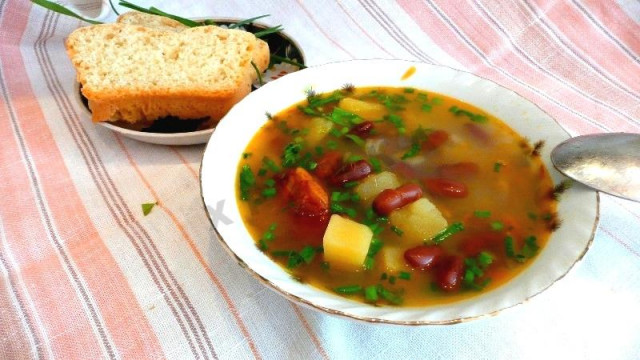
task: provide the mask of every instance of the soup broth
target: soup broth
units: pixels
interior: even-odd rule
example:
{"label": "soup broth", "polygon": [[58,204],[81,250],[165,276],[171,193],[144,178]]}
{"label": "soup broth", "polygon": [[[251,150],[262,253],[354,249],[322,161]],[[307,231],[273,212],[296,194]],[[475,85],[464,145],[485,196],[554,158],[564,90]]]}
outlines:
{"label": "soup broth", "polygon": [[541,142],[531,145],[501,121],[473,106],[446,96],[411,88],[354,88],[347,86],[341,90],[320,95],[310,92],[307,100],[274,115],[253,138],[240,161],[238,173],[238,194],[241,214],[258,247],[300,281],[360,301],[378,305],[422,306],[460,300],[499,286],[522,271],[540,251],[559,222],[555,214],[557,192],[539,156]]}

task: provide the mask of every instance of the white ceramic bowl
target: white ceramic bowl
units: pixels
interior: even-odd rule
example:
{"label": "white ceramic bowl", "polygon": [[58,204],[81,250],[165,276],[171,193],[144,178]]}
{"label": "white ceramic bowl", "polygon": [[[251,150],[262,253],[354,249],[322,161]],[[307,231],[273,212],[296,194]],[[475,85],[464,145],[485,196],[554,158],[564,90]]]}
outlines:
{"label": "white ceramic bowl", "polygon": [[[237,206],[236,190],[237,170],[243,151],[253,136],[266,121],[265,111],[274,114],[306,98],[304,90],[312,87],[318,94],[339,89],[347,82],[359,87],[368,86],[412,87],[455,97],[478,107],[504,121],[520,134],[534,141],[544,139],[546,143],[541,156],[556,183],[564,179],[552,166],[549,159],[551,149],[569,136],[553,119],[536,106],[514,92],[472,74],[444,67],[397,60],[357,60],[346,62],[329,64],[300,71],[268,84],[251,94],[232,109],[221,121],[206,147],[201,166],[201,190],[204,203],[220,241],[242,267],[263,283],[292,300],[329,313],[367,321],[401,324],[450,324],[495,314],[502,310],[524,302],[549,287],[562,277],[584,256],[593,238],[599,215],[599,198],[597,193],[577,184],[562,196],[559,206],[559,215],[563,222],[559,230],[553,233],[547,244],[528,268],[511,281],[497,288],[467,300],[444,305],[414,308],[383,306],[373,306],[348,299],[293,280],[284,270],[259,250],[245,227]],[[413,66],[416,72],[405,80],[400,79]]]}

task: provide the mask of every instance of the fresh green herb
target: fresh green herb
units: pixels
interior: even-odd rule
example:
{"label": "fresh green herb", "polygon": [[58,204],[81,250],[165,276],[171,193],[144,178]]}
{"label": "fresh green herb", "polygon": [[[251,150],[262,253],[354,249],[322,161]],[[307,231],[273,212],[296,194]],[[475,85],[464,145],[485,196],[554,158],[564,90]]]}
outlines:
{"label": "fresh green herb", "polygon": [[275,161],[266,156],[264,158],[263,156],[262,162],[267,169],[275,173],[279,173],[281,169],[280,168],[276,163]]}
{"label": "fresh green herb", "polygon": [[282,159],[282,165],[285,167],[292,167],[296,166],[300,157],[299,153],[301,152],[302,144],[293,142],[288,144],[285,148],[283,153],[281,157]]}
{"label": "fresh green herb", "polygon": [[251,189],[255,186],[256,180],[254,175],[249,165],[245,164],[242,168],[240,174],[240,185],[241,199],[245,201],[249,200],[249,193]]}
{"label": "fresh green herb", "polygon": [[537,240],[535,236],[530,236],[525,239],[524,247],[523,245],[522,251],[522,255],[526,257],[526,258],[530,258],[534,257],[537,253],[539,249],[539,247],[537,243]]}
{"label": "fresh green herb", "polygon": [[265,181],[265,185],[268,187],[274,187],[276,183],[274,179],[268,179],[266,180]]}
{"label": "fresh green herb", "polygon": [[396,276],[392,275],[390,275],[388,280],[390,284],[395,284],[396,280]]}
{"label": "fresh green herb", "polygon": [[338,145],[336,141],[332,140],[328,140],[326,146],[327,144],[327,148],[331,149],[329,150],[334,150],[336,149]]}
{"label": "fresh green herb", "polygon": [[401,271],[398,276],[398,278],[405,280],[410,280],[411,278],[411,274],[409,272]]}
{"label": "fresh green herb", "polygon": [[483,251],[477,256],[477,260],[480,265],[484,268],[493,263],[493,256],[489,253],[485,251]]}
{"label": "fresh green herb", "polygon": [[338,107],[335,107],[332,112],[329,118],[332,122],[338,125],[343,127],[347,127],[347,133],[348,129],[354,125],[358,124],[363,121],[359,116],[355,114],[345,110]]}
{"label": "fresh green herb", "polygon": [[344,183],[343,186],[345,188],[350,188],[354,187],[358,185],[358,182],[356,181],[349,181],[351,182]]}
{"label": "fresh green herb", "polygon": [[120,1],[118,5],[149,14],[163,16],[177,21],[189,27],[194,27],[204,25],[198,22],[188,19],[167,13],[160,10],[154,7],[151,7],[147,9],[136,5],[131,3],[127,1]]}
{"label": "fresh green herb", "polygon": [[484,282],[479,283],[475,280],[478,280],[484,276],[486,268],[493,263],[493,257],[490,253],[483,251],[475,258],[468,258],[464,260],[465,266],[465,270],[463,278],[463,282],[466,287],[471,288],[477,290],[482,290],[488,283],[485,278]]}
{"label": "fresh green herb", "polygon": [[490,225],[491,229],[495,231],[500,231],[504,229],[504,224],[500,221],[494,221],[490,223]]}
{"label": "fresh green herb", "polygon": [[253,153],[248,153],[246,152],[242,154],[243,159],[248,159],[252,154]]}
{"label": "fresh green herb", "polygon": [[378,173],[382,171],[382,165],[379,159],[375,158],[370,158],[369,161],[372,167],[372,170],[376,173]]}
{"label": "fresh green herb", "polygon": [[435,243],[435,244],[439,244],[440,243],[449,237],[463,230],[464,230],[464,226],[461,222],[457,222],[450,225],[446,228],[431,238],[431,241]]}
{"label": "fresh green herb", "polygon": [[510,257],[515,258],[516,254],[515,250],[514,241],[513,237],[509,236],[507,236],[504,241],[505,247],[505,251],[508,257]]}
{"label": "fresh green herb", "polygon": [[250,62],[250,63],[257,75],[257,77],[259,85],[263,85],[264,83],[261,72],[256,65],[252,59]]}
{"label": "fresh green herb", "polygon": [[351,155],[344,161],[347,163],[353,163],[359,161],[363,159],[361,156],[357,155]]}
{"label": "fresh green herb", "polygon": [[259,243],[259,248],[264,251],[268,250],[268,244],[274,240],[275,236],[274,232],[277,226],[275,223],[272,223],[262,236],[258,243]]}
{"label": "fresh green herb", "polygon": [[332,204],[331,202],[330,209],[331,213],[338,214],[345,214],[350,217],[353,218],[357,216],[357,213],[355,209],[343,206],[337,203],[333,202]]}
{"label": "fresh green herb", "polygon": [[262,194],[265,198],[269,198],[274,197],[277,193],[277,192],[276,188],[272,187],[268,187],[268,188],[263,189]]}
{"label": "fresh green herb", "polygon": [[551,193],[551,197],[555,200],[559,199],[560,195],[567,191],[572,185],[572,182],[568,180],[563,180],[558,184],[554,187]]}
{"label": "fresh green herb", "polygon": [[252,24],[256,20],[270,16],[269,14],[264,14],[266,15],[263,15],[247,19],[240,21],[236,23],[233,23],[228,26],[228,28],[232,29],[237,28],[241,26]]}
{"label": "fresh green herb", "polygon": [[351,140],[359,146],[362,147],[365,145],[365,141],[363,139],[356,135],[352,134],[346,134],[345,137],[350,139]]}
{"label": "fresh green herb", "polygon": [[386,117],[386,119],[394,125],[397,129],[399,133],[403,134],[407,131],[406,130],[403,119],[399,116],[395,114],[391,114]]}
{"label": "fresh green herb", "polygon": [[426,112],[430,112],[432,109],[432,105],[430,104],[422,104],[421,107],[421,111]]}
{"label": "fresh green herb", "polygon": [[482,210],[476,210],[478,211],[474,211],[474,216],[480,218],[488,218],[491,216],[491,212],[490,211]]}
{"label": "fresh green herb", "polygon": [[385,272],[383,272],[380,277],[380,280],[386,280],[388,276],[387,275]]}
{"label": "fresh green herb", "polygon": [[411,88],[404,88],[404,93],[414,93],[415,89]]}
{"label": "fresh green herb", "polygon": [[534,221],[538,219],[538,215],[532,212],[528,212],[527,214],[528,218]]}
{"label": "fresh green herb", "polygon": [[378,285],[378,294],[385,300],[392,304],[397,305],[401,304],[403,301],[402,297],[398,294],[386,289],[380,285]]}
{"label": "fresh green herb", "polygon": [[263,168],[261,168],[257,173],[258,176],[262,176],[261,177],[266,175],[267,173],[267,169]]}
{"label": "fresh green herb", "polygon": [[321,264],[321,268],[326,271],[330,270],[330,263],[325,261],[324,260]]}
{"label": "fresh green herb", "polygon": [[494,172],[500,172],[501,169],[504,164],[500,162],[496,162],[495,164],[494,162],[494,169],[493,167]]}
{"label": "fresh green herb", "polygon": [[84,18],[61,5],[57,3],[52,1],[42,0],[31,0],[32,2],[45,8],[52,11],[65,15],[70,16],[89,23],[94,24],[102,24],[102,22]]}
{"label": "fresh green herb", "polygon": [[157,202],[153,202],[155,203],[145,203],[141,204],[143,215],[146,216],[150,213],[154,206],[157,205]]}
{"label": "fresh green herb", "polygon": [[363,290],[362,286],[358,285],[346,285],[348,286],[344,286],[338,287],[333,290],[337,292],[337,293],[350,295],[351,294],[355,294],[360,292]]}
{"label": "fresh green herb", "polygon": [[373,223],[368,225],[369,227],[372,231],[374,236],[376,236],[383,232],[384,231],[384,227],[377,223]]}
{"label": "fresh green herb", "polygon": [[260,38],[265,37],[265,36],[270,34],[279,32],[284,29],[283,28],[282,25],[278,25],[274,27],[270,27],[260,31],[253,33],[255,37]]}
{"label": "fresh green herb", "polygon": [[365,301],[374,303],[379,300],[378,299],[378,290],[377,286],[373,285],[372,285],[365,288]]}
{"label": "fresh green herb", "polygon": [[322,248],[315,248],[311,246],[306,246],[299,252],[292,250],[285,250],[273,251],[271,255],[278,256],[288,256],[287,267],[288,269],[292,269],[297,267],[302,264],[309,264],[314,258],[317,253],[322,252]]}
{"label": "fresh green herb", "polygon": [[391,226],[391,230],[398,236],[402,236],[404,232],[399,228],[395,226]]}
{"label": "fresh green herb", "polygon": [[414,143],[412,143],[411,146],[407,152],[402,155],[401,159],[403,160],[414,157],[420,153],[420,148],[421,150],[420,144]]}
{"label": "fresh green herb", "polygon": [[375,263],[375,259],[369,256],[366,256],[365,259],[364,264],[363,266],[365,270],[371,270],[373,267]]}
{"label": "fresh green herb", "polygon": [[373,237],[371,241],[367,255],[368,256],[373,258],[381,249],[384,245],[383,242],[376,237]]}
{"label": "fresh green herb", "polygon": [[277,55],[272,53],[271,55],[270,53],[270,60],[273,61],[278,61],[284,63],[290,64],[298,67],[301,69],[308,67],[303,64],[291,59]]}
{"label": "fresh green herb", "polygon": [[458,116],[465,116],[469,117],[471,121],[481,123],[485,123],[489,120],[486,116],[478,114],[475,114],[467,110],[462,109],[456,106],[452,106],[449,110],[451,112],[455,115]]}
{"label": "fresh green herb", "polygon": [[441,105],[443,103],[443,99],[439,98],[434,98],[431,100],[431,104],[434,105]]}

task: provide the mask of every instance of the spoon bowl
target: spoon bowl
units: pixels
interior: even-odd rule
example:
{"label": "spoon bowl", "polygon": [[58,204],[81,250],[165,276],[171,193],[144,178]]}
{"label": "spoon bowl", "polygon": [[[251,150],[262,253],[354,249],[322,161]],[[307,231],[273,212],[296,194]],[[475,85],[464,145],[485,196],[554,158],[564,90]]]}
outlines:
{"label": "spoon bowl", "polygon": [[554,148],[551,154],[552,164],[562,173],[571,178],[595,189],[620,197],[640,202],[640,134],[620,133],[608,133],[580,136],[574,137],[563,142]]}

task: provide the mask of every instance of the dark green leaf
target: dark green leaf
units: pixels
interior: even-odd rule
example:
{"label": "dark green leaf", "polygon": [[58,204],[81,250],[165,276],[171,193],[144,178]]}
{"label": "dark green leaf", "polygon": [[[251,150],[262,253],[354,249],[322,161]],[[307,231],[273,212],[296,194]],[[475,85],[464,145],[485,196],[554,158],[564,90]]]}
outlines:
{"label": "dark green leaf", "polygon": [[154,206],[157,205],[157,202],[153,202],[155,203],[144,203],[141,205],[142,209],[143,215],[146,216],[150,213]]}

